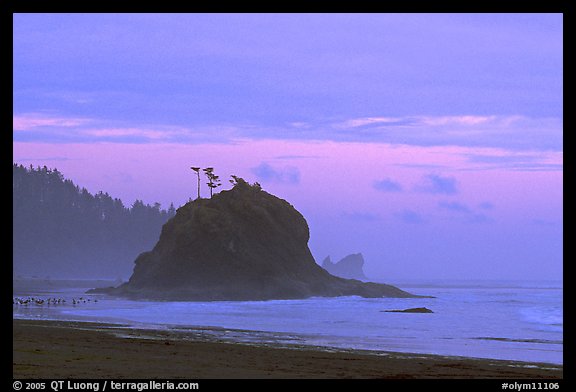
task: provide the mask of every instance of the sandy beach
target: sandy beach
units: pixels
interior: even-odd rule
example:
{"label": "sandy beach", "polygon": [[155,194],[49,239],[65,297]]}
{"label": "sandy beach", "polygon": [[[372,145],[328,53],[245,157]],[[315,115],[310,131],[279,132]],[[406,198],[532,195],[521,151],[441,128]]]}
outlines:
{"label": "sandy beach", "polygon": [[213,379],[238,379],[289,378],[312,379],[356,378],[365,379],[389,378],[396,379],[468,378],[487,379],[495,378],[516,379],[562,379],[563,367],[558,365],[451,357],[430,355],[381,352],[377,355],[363,351],[345,351],[331,352],[312,347],[284,348],[211,341],[168,331],[158,331],[127,329],[114,325],[74,322],[23,320],[13,320],[13,377],[17,379],[28,378],[104,378],[119,379],[123,378],[144,379],[156,378]]}

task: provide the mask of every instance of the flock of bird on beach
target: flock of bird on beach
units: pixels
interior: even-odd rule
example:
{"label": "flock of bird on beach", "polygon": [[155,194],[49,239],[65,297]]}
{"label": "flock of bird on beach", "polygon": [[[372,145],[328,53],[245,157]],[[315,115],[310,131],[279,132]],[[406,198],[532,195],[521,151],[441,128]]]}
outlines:
{"label": "flock of bird on beach", "polygon": [[82,304],[80,303],[98,302],[98,300],[96,299],[85,298],[81,297],[77,298],[72,298],[70,302],[63,298],[49,298],[23,297],[13,297],[13,305],[37,305],[41,306],[46,305],[62,305],[67,303],[71,303],[73,305]]}

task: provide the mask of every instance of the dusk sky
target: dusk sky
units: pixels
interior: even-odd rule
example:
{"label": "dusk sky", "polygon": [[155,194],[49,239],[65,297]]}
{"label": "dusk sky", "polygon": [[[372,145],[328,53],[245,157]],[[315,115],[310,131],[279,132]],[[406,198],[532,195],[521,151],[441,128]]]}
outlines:
{"label": "dusk sky", "polygon": [[262,184],[263,189],[290,202],[305,216],[311,229],[310,249],[319,264],[329,254],[334,262],[351,253],[363,252],[367,276],[387,281],[436,278],[481,279],[558,279],[562,277],[563,189],[563,23],[562,14],[14,14],[13,162],[57,168],[68,178],[92,192],[104,191],[130,205],[137,199],[180,206],[196,195],[196,178],[189,166],[213,167],[224,183],[218,191],[229,189],[228,177],[233,174]]}

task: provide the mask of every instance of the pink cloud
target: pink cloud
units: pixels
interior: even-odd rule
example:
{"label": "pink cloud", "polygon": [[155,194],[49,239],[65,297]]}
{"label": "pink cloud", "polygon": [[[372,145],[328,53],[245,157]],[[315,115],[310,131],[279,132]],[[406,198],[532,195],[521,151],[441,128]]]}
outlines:
{"label": "pink cloud", "polygon": [[86,118],[64,117],[52,116],[35,113],[28,113],[30,114],[16,115],[13,116],[13,131],[25,131],[40,127],[76,127],[84,125],[91,122],[92,120]]}
{"label": "pink cloud", "polygon": [[474,126],[482,124],[490,123],[494,123],[496,120],[500,120],[501,118],[494,116],[461,115],[463,116],[449,116],[427,117],[419,117],[420,122],[422,125],[437,126]]}
{"label": "pink cloud", "polygon": [[384,125],[390,123],[396,123],[405,119],[398,117],[399,118],[393,117],[366,117],[364,118],[351,119],[339,124],[339,127],[346,128],[350,127],[352,128],[364,126],[368,125],[379,124]]}
{"label": "pink cloud", "polygon": [[442,126],[446,127],[455,126],[475,126],[483,124],[492,124],[502,126],[509,126],[516,121],[524,117],[518,116],[489,116],[467,115],[460,115],[458,116],[420,116],[398,117],[368,117],[351,119],[339,124],[338,127],[347,128],[352,128],[370,125],[398,125],[421,126]]}
{"label": "pink cloud", "polygon": [[83,134],[92,136],[109,138],[130,136],[140,136],[154,141],[158,141],[172,137],[177,132],[175,131],[156,130],[143,128],[127,127],[129,128],[103,128],[89,129],[82,132]]}

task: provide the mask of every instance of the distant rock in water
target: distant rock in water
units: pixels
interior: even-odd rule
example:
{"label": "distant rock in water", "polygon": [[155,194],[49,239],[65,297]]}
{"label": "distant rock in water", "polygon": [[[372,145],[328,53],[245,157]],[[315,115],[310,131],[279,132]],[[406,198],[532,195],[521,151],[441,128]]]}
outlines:
{"label": "distant rock in water", "polygon": [[349,279],[355,279],[364,281],[368,280],[363,271],[364,259],[361,253],[351,254],[335,263],[331,262],[330,256],[327,256],[322,263],[322,267],[333,275]]}
{"label": "distant rock in water", "polygon": [[141,254],[136,259],[133,273],[129,281],[116,288],[98,289],[93,291],[135,298],[181,300],[257,300],[305,298],[316,296],[416,297],[400,289],[386,284],[368,283],[335,277],[316,264],[308,247],[309,229],[305,218],[289,203],[262,190],[259,185],[251,185],[239,178],[233,188],[215,195],[210,199],[200,199],[190,202],[178,209],[176,215],[163,226],[159,240],[152,250]]}
{"label": "distant rock in water", "polygon": [[381,312],[389,312],[408,313],[434,313],[433,311],[425,307],[420,307],[416,308],[411,308],[403,310],[384,310]]}

